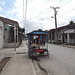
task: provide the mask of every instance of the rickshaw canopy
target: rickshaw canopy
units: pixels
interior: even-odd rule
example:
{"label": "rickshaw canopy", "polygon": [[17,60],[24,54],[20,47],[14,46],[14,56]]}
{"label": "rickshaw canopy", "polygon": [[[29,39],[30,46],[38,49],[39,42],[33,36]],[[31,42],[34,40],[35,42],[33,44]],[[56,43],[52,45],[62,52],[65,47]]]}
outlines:
{"label": "rickshaw canopy", "polygon": [[34,31],[29,33],[26,35],[33,34],[39,34],[37,35],[42,34],[49,34],[47,32],[41,31]]}

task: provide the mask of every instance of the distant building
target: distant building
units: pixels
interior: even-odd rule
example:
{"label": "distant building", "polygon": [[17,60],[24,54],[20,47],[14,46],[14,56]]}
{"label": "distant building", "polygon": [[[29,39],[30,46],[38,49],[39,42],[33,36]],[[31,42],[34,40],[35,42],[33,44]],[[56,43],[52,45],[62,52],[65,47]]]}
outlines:
{"label": "distant building", "polygon": [[[74,44],[75,42],[75,23],[71,25],[70,24],[68,25],[57,28],[58,40],[59,43]],[[56,36],[55,38],[56,33],[55,35],[55,29],[52,29],[48,31],[48,37],[49,35],[48,39],[49,37],[49,42],[56,42]]]}

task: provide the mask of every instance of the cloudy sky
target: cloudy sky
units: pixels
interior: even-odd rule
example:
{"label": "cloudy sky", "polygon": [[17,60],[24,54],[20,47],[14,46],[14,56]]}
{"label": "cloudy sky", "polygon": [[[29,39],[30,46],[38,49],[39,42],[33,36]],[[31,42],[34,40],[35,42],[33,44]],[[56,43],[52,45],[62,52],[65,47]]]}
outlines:
{"label": "cloudy sky", "polygon": [[[27,33],[34,30],[38,29],[49,30],[53,28],[55,28],[55,22],[53,17],[52,19],[51,16],[55,17],[54,16],[54,9],[50,8],[50,6],[55,7],[60,7],[60,9],[57,9],[57,25],[58,25],[57,27],[63,26],[68,24],[69,22],[69,21],[73,20],[71,21],[75,21],[75,0],[27,0],[27,10],[26,19],[27,20],[23,19],[23,13],[25,14],[25,11],[23,12],[23,0],[0,0],[0,16],[1,16],[14,20],[19,22],[20,27],[22,27],[23,29],[24,25],[26,29],[26,33]],[[24,8],[25,10],[26,3],[25,4],[26,0],[24,0]]]}

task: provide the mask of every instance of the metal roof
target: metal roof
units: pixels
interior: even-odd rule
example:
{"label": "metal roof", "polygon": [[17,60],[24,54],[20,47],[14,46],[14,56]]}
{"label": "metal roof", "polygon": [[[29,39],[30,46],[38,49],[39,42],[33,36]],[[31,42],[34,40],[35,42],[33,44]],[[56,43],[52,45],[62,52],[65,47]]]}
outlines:
{"label": "metal roof", "polygon": [[49,34],[47,32],[41,31],[34,31],[29,33],[26,35],[33,34]]}

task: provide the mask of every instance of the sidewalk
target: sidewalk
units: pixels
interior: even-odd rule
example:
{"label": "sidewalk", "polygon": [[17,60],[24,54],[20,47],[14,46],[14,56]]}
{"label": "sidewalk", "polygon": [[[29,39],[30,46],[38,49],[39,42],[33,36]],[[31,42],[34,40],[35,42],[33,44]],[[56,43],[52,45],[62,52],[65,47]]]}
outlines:
{"label": "sidewalk", "polygon": [[[28,58],[28,54],[27,53],[25,54],[15,54],[18,52],[27,52],[27,47],[25,42],[24,40],[20,47],[16,49],[16,51],[11,50],[10,53],[14,53],[14,54],[8,62],[3,69],[3,70],[0,75],[34,75],[33,72],[30,59]],[[5,51],[9,53],[9,50],[5,50]],[[2,49],[1,52],[3,52]]]}

